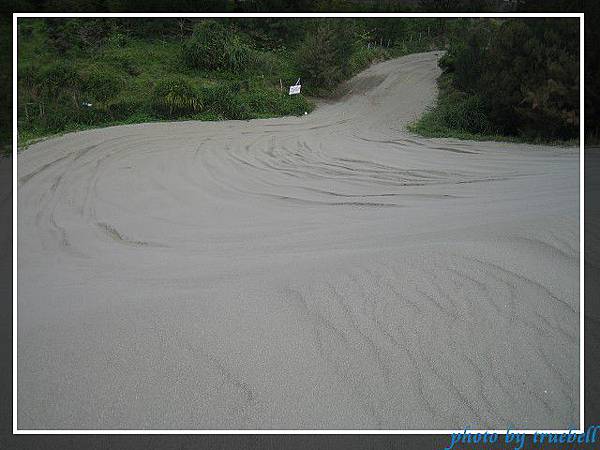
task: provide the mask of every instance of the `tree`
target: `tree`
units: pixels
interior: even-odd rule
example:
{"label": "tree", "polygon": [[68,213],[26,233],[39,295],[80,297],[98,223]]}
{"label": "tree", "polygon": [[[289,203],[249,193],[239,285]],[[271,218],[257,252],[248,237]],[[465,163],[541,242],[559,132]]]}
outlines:
{"label": "tree", "polygon": [[349,74],[349,60],[353,51],[354,41],[354,27],[351,21],[336,21],[322,20],[317,22],[312,31],[307,34],[299,50],[298,57],[298,64],[300,68],[302,77],[308,85],[309,89],[313,88],[331,90]]}
{"label": "tree", "polygon": [[439,64],[448,72],[453,72],[453,87],[484,100],[486,113],[493,129],[501,134],[520,135],[532,138],[538,137],[548,139],[568,139],[578,135],[579,109],[579,29],[576,19],[510,19],[500,21],[484,22],[482,26],[475,26],[466,38],[455,41]]}
{"label": "tree", "polygon": [[481,80],[480,90],[490,105],[490,117],[508,133],[566,139],[577,136],[579,116],[579,41],[578,24],[576,20],[562,19],[534,19],[532,20],[509,20],[504,22],[498,31],[497,35],[482,61],[484,65]]}

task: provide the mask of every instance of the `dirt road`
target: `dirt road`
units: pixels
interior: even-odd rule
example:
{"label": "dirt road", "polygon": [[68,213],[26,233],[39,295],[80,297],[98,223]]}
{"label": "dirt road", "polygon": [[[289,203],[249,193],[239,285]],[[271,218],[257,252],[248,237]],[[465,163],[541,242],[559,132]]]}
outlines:
{"label": "dirt road", "polygon": [[579,158],[577,149],[419,138],[404,130],[436,98],[437,54],[427,52],[377,64],[350,81],[347,95],[303,117],[246,121],[159,123],[107,128],[66,135],[31,146],[18,155],[18,423],[20,428],[349,429],[567,428],[579,424]]}

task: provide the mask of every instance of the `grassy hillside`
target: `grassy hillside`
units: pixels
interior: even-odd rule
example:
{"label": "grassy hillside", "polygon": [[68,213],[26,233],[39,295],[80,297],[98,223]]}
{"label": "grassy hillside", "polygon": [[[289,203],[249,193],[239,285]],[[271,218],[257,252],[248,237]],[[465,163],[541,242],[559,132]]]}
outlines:
{"label": "grassy hillside", "polygon": [[289,96],[279,89],[280,83],[288,85],[297,79],[287,50],[271,51],[252,50],[252,61],[234,71],[226,68],[197,69],[183,63],[182,40],[173,37],[149,39],[116,31],[91,48],[70,49],[61,54],[49,48],[49,38],[44,21],[34,21],[22,26],[20,31],[26,35],[19,50],[19,138],[21,142],[50,134],[100,125],[179,119],[213,120],[226,119],[245,119],[304,113],[311,110],[312,104],[303,96]]}
{"label": "grassy hillside", "polygon": [[[311,97],[332,95],[338,84],[375,61],[445,46],[449,35],[468,26],[468,21],[436,19],[313,19],[224,19],[216,21],[203,19],[21,19],[19,23],[18,98],[19,145],[48,135],[98,126],[165,120],[209,120],[261,118],[304,114],[313,108]],[[287,96],[287,88],[299,78],[303,81],[303,95]]]}

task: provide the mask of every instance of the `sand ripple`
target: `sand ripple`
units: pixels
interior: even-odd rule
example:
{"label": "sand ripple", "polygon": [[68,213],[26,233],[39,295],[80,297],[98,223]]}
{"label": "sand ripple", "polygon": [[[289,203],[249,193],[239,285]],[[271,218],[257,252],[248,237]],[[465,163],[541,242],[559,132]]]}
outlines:
{"label": "sand ripple", "polygon": [[18,306],[18,419],[20,428],[386,428],[566,428],[579,424],[579,158],[576,150],[523,145],[419,138],[403,130],[435,97],[436,53],[425,53],[375,65],[347,84],[345,97],[321,106],[305,117],[250,121],[163,123],[116,127],[71,134],[34,145],[18,156]]}

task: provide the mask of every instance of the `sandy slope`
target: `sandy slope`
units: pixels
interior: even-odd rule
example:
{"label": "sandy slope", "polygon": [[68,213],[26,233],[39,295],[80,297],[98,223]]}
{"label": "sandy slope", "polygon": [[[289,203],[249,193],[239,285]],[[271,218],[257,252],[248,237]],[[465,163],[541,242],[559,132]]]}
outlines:
{"label": "sandy slope", "polygon": [[18,421],[20,428],[441,428],[568,428],[579,420],[579,158],[576,150],[509,144],[423,139],[406,133],[403,127],[435,99],[436,53],[414,55],[373,66],[350,82],[347,96],[304,117],[244,122],[140,124],[71,134],[35,145],[19,155],[18,227]]}

